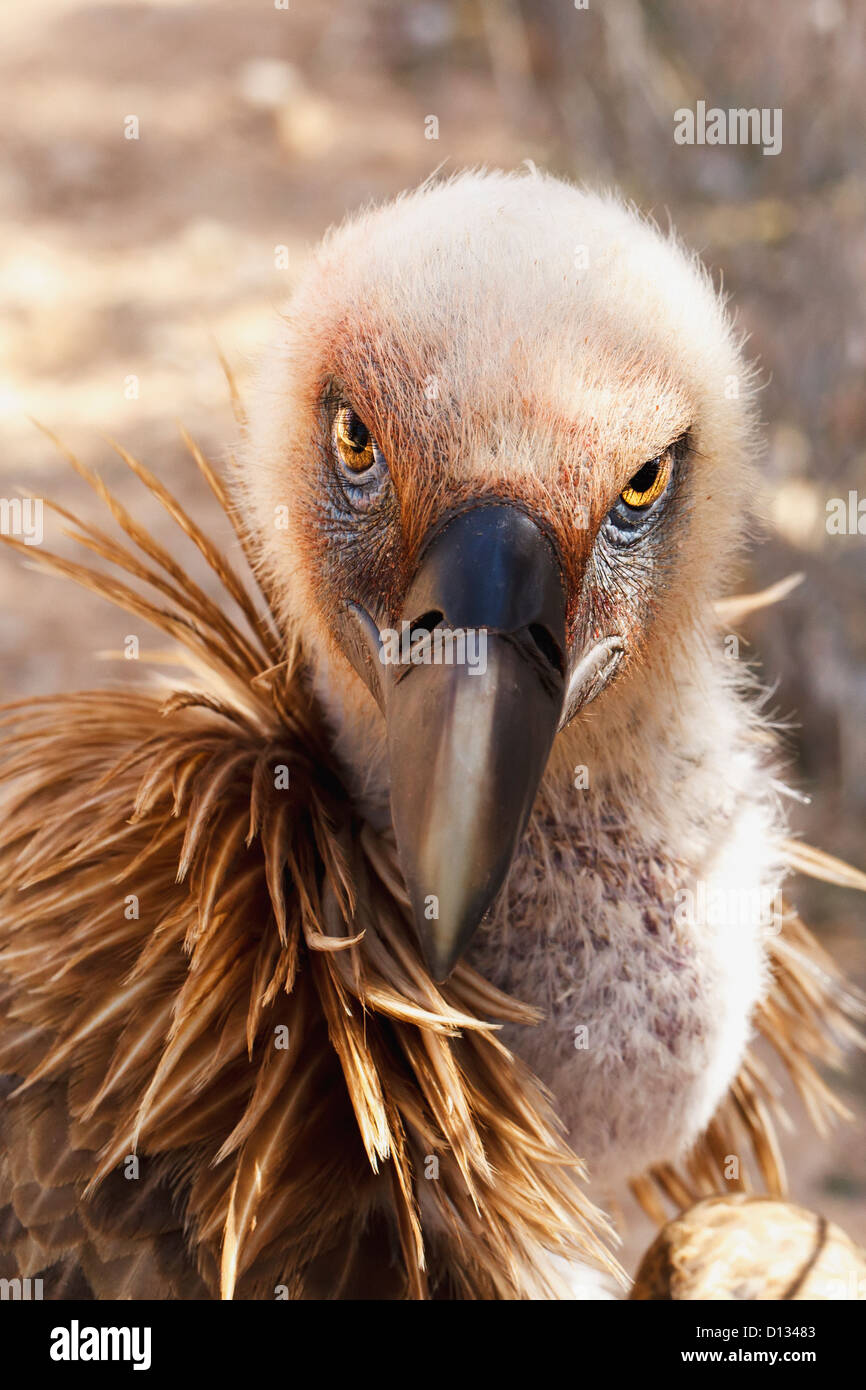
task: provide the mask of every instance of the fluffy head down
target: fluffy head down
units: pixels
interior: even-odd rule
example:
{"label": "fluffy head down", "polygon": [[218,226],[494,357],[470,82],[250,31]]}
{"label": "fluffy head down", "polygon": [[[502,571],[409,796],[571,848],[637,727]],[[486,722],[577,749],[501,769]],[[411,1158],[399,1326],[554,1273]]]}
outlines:
{"label": "fluffy head down", "polygon": [[[343,598],[352,593],[395,623],[424,538],[443,513],[469,498],[490,495],[519,503],[545,522],[556,538],[567,576],[569,637],[574,643],[613,624],[627,639],[629,653],[615,684],[621,692],[636,670],[667,669],[675,647],[693,643],[741,541],[754,444],[749,396],[750,375],[719,297],[697,260],[614,197],[590,194],[532,170],[515,175],[466,173],[447,182],[427,184],[393,204],[360,214],[324,240],[296,290],[254,399],[245,451],[247,504],[287,629],[302,614],[306,643],[345,719],[370,709],[369,696],[334,645],[334,625]],[[612,556],[599,541],[599,528],[621,491],[642,466],[679,440],[682,457],[667,513],[646,545]],[[345,506],[330,448],[328,402],[336,395],[350,402],[380,444],[390,474],[378,504],[362,512]]]}

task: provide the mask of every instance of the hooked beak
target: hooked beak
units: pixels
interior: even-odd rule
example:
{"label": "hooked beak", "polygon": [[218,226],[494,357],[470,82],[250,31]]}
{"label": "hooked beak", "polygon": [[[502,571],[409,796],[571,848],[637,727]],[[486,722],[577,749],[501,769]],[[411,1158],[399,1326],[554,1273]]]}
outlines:
{"label": "hooked beak", "polygon": [[481,503],[450,518],[429,537],[406,598],[399,632],[384,632],[362,606],[349,602],[344,635],[348,655],[382,707],[386,719],[391,781],[391,810],[399,857],[425,959],[435,980],[445,980],[466,948],[501,887],[529,817],[557,730],[605,684],[618,661],[588,662],[589,650],[566,681],[566,597],[559,559],[552,543],[531,516],[511,504]]}

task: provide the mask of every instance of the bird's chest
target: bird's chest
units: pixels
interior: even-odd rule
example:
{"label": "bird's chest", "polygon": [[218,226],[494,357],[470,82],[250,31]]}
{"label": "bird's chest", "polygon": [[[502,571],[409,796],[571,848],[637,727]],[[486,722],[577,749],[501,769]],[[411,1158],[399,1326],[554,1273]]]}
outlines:
{"label": "bird's chest", "polygon": [[508,1027],[503,1040],[525,1059],[552,1091],[575,1148],[595,1172],[614,1183],[644,1170],[649,1164],[678,1156],[703,1130],[739,1066],[748,1033],[750,1014],[761,988],[761,944],[758,923],[684,925],[677,910],[684,883],[696,884],[692,872],[656,853],[622,854],[614,833],[590,846],[577,829],[547,827],[526,839],[493,920],[481,935],[471,961],[499,986],[539,1009],[543,1020],[534,1028]]}

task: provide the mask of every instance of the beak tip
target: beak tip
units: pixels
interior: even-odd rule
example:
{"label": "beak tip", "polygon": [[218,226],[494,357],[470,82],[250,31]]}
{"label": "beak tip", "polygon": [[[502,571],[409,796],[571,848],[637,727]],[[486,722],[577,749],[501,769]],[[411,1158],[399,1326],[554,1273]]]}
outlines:
{"label": "beak tip", "polygon": [[429,930],[431,924],[425,920],[424,926],[427,930],[415,926],[420,943],[422,955],[430,977],[437,985],[446,982],[451,975],[467,944],[465,937],[454,943],[450,938],[442,940],[433,932]]}

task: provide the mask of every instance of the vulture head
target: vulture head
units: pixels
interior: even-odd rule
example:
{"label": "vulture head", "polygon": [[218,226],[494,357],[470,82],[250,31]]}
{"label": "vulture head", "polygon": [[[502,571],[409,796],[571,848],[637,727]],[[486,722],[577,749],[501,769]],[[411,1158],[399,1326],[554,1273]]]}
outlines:
{"label": "vulture head", "polygon": [[287,634],[301,633],[338,750],[369,817],[391,822],[420,940],[433,976],[446,977],[499,892],[545,774],[558,760],[585,761],[586,736],[624,787],[651,768],[655,742],[676,737],[678,672],[699,666],[709,644],[711,602],[724,587],[743,535],[753,441],[748,370],[720,298],[697,260],[614,197],[596,196],[532,171],[515,175],[468,173],[355,217],[326,238],[298,284],[257,388],[245,443],[246,507]]}

